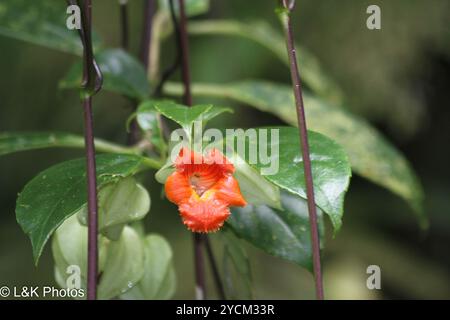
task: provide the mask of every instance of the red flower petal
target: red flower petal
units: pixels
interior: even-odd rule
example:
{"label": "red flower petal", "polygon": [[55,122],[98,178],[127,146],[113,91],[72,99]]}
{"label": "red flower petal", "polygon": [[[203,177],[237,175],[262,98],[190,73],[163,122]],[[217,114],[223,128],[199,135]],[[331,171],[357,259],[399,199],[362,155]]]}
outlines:
{"label": "red flower petal", "polygon": [[184,174],[177,172],[173,172],[167,179],[165,185],[165,192],[168,199],[172,202],[178,205],[189,200],[192,195],[194,191],[191,186],[187,178]]}
{"label": "red flower petal", "polygon": [[234,167],[222,153],[216,149],[212,150],[204,157],[186,148],[182,148],[175,162],[176,171],[169,176],[166,182],[165,187],[166,194],[168,199],[178,205],[180,213],[183,219],[183,223],[191,230],[195,232],[209,232],[218,230],[223,224],[230,214],[228,206],[245,206],[246,202],[241,193],[237,180],[233,177]]}
{"label": "red flower petal", "polygon": [[183,219],[183,223],[193,232],[209,232],[218,231],[230,214],[230,212],[226,204],[212,198],[205,201],[199,201],[193,197],[187,202],[179,206],[180,213]]}
{"label": "red flower petal", "polygon": [[224,174],[229,173],[234,173],[235,169],[233,164],[217,149],[211,149],[204,158],[204,162],[207,164],[213,164],[219,167],[220,167],[220,169]]}
{"label": "red flower petal", "polygon": [[222,179],[215,185],[212,187],[215,191],[215,198],[220,200],[226,203],[230,206],[238,206],[242,207],[247,204],[241,193],[237,180],[231,175],[227,175]]}
{"label": "red flower petal", "polygon": [[184,172],[187,174],[191,174],[195,172],[208,170],[209,171],[214,171],[221,172],[222,174],[234,172],[234,166],[219,150],[215,149],[210,150],[205,157],[197,153],[186,148],[182,148],[175,162],[175,166],[178,172]]}

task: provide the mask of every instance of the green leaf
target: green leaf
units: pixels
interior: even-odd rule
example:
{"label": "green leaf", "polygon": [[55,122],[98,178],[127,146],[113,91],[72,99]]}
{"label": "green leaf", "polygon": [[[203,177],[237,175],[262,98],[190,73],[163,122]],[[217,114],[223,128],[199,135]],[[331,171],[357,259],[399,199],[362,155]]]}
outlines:
{"label": "green leaf", "polygon": [[194,122],[199,121],[204,125],[210,120],[215,117],[225,112],[232,112],[232,110],[228,108],[223,107],[219,107],[211,105],[197,105],[190,107],[182,105],[169,101],[161,101],[154,104],[154,108],[166,117],[172,120],[180,125],[187,133],[191,133]]}
{"label": "green leaf", "polygon": [[162,114],[169,119],[177,123],[182,127],[188,132],[192,132],[191,131],[192,126],[195,121],[201,121],[202,115],[210,110],[214,106],[210,105],[198,105],[189,107],[182,105],[169,101],[163,101],[155,104],[155,108]]}
{"label": "green leaf", "polygon": [[[273,52],[276,57],[289,68],[289,63],[285,40],[282,34],[276,30],[267,21],[241,22],[234,20],[202,20],[189,22],[189,33],[193,35],[209,35],[214,36],[219,35],[239,37],[253,41]],[[313,92],[334,102],[341,103],[343,94],[340,89],[326,74],[322,68],[318,59],[304,47],[297,46],[296,49],[299,55],[299,65],[302,72],[302,80]]]}
{"label": "green leaf", "polygon": [[124,293],[137,284],[144,274],[144,245],[141,239],[136,232],[130,226],[125,226],[120,238],[118,241],[113,241],[109,244],[108,253],[105,260],[105,266],[102,275],[101,281],[98,288],[99,292],[105,297],[112,298]]}
{"label": "green leaf", "polygon": [[[69,30],[66,26],[66,19],[70,16],[66,14],[67,6],[66,1],[42,0],[37,1],[21,0],[3,0],[0,4],[0,35],[18,39],[65,52],[73,54],[82,55],[82,47],[79,35],[77,30]],[[98,41],[98,40],[93,42],[95,47]],[[98,38],[94,35],[94,40]]]}
{"label": "green leaf", "polygon": [[[99,232],[111,240],[117,240],[120,236],[125,225],[143,219],[150,210],[150,197],[148,192],[142,185],[137,183],[135,178],[131,176],[120,180],[120,181],[107,184],[100,189],[98,193],[98,206],[99,210],[98,215]],[[76,214],[81,224],[87,225],[88,214],[87,205]]]}
{"label": "green leaf", "polygon": [[[67,287],[66,282],[69,275],[67,272],[68,267],[73,266],[79,267],[80,275],[80,284],[82,289],[86,289],[87,277],[87,245],[88,239],[86,227],[79,224],[75,216],[73,216],[66,219],[55,232],[52,239],[52,251],[55,264],[55,275],[58,285],[63,288]],[[99,237],[98,247],[99,249],[99,270],[100,272],[104,270],[109,241],[103,237]]]}
{"label": "green leaf", "polygon": [[258,171],[253,168],[246,162],[242,159],[238,159],[239,155],[235,154],[233,158],[229,160],[235,164],[235,177],[238,181],[240,189],[245,200],[249,203],[255,205],[267,205],[274,208],[281,208],[280,199],[280,191],[278,187],[265,179]]}
{"label": "green leaf", "polygon": [[202,117],[203,125],[206,125],[207,122],[220,115],[224,113],[233,113],[233,111],[231,108],[216,106],[214,106],[202,114]]}
{"label": "green leaf", "polygon": [[[299,134],[298,129],[290,127],[275,127],[271,128],[263,128],[255,130],[255,134],[246,139],[243,135],[233,134],[227,135],[226,146],[245,154],[241,155],[251,166],[255,167],[262,176],[279,187],[306,199],[306,187],[303,162],[299,140]],[[309,131],[309,143],[316,204],[326,213],[330,216],[335,232],[340,229],[342,221],[344,197],[348,187],[351,174],[350,164],[344,151],[337,143],[321,134]],[[246,148],[240,151],[238,145],[245,138]]]}
{"label": "green leaf", "polygon": [[[40,173],[28,183],[18,197],[16,208],[16,217],[19,224],[32,242],[34,261],[37,263],[43,248],[50,236],[63,221],[81,209],[87,202],[87,194],[85,166],[85,158],[60,163]],[[144,157],[133,155],[105,154],[96,157],[97,163],[97,177],[98,188],[126,177],[131,176],[144,169],[145,161]]]}
{"label": "green leaf", "polygon": [[[308,128],[327,135],[343,146],[349,157],[353,170],[361,176],[387,189],[406,200],[414,210],[417,215],[422,226],[427,226],[427,219],[423,211],[423,191],[420,183],[409,163],[402,154],[365,120],[342,109],[335,107],[304,92],[304,98]],[[246,81],[231,84],[217,85],[211,85],[197,84],[192,87],[194,96],[202,96],[227,98],[256,108],[264,112],[272,113],[291,125],[297,126],[295,106],[292,90],[290,86],[261,81]],[[182,95],[182,86],[170,83],[165,88],[165,92],[169,94]]]}
{"label": "green leaf", "polygon": [[[306,201],[298,196],[282,190],[281,195],[281,202],[283,210],[274,209],[267,206],[256,206],[248,205],[243,208],[232,208],[232,216],[227,220],[227,224],[238,237],[246,240],[267,253],[295,263],[312,271],[312,258],[310,234],[308,210]],[[321,243],[323,246],[323,237],[324,231],[322,213],[318,208],[318,217],[319,231],[322,238]]]}
{"label": "green leaf", "polygon": [[168,242],[162,237],[155,234],[151,234],[146,237],[144,241],[145,245],[144,251],[145,255],[144,262],[144,275],[137,285],[121,296],[122,299],[131,300],[163,300],[170,299],[175,292],[176,284],[176,277],[173,262],[173,256],[171,248]]}
{"label": "green leaf", "polygon": [[224,245],[223,264],[223,273],[225,294],[227,299],[253,299],[252,286],[252,280],[250,264],[246,251],[240,244],[237,238],[232,233],[225,230],[225,231],[220,234],[223,234]]}
{"label": "green leaf", "polygon": [[[103,82],[102,89],[124,95],[128,97],[143,100],[149,96],[150,87],[145,70],[141,63],[132,56],[121,49],[109,49],[99,52],[96,56],[96,60],[103,75]],[[60,82],[60,87],[67,89],[75,89],[80,88],[83,74],[82,62],[80,61],[74,65]]]}
{"label": "green leaf", "polygon": [[[77,148],[84,148],[84,137],[67,133],[55,132],[6,132],[4,133],[0,133],[0,155],[4,155],[16,152],[38,149],[58,147]],[[101,139],[95,139],[96,150],[100,152],[129,153],[136,153],[134,149],[115,144]]]}
{"label": "green leaf", "polygon": [[[99,299],[111,299],[127,291],[137,283],[142,277],[144,273],[144,244],[136,232],[131,227],[125,227],[120,237],[117,241],[110,241],[103,237],[99,237],[99,273],[101,276],[98,288],[98,295]],[[69,275],[66,271],[69,266],[79,266],[81,273],[81,288],[85,290],[87,281],[87,228],[79,224],[75,216],[71,216],[58,229],[55,233],[52,243],[52,249],[55,262],[55,277],[59,285],[64,288],[67,288],[67,279]]]}
{"label": "green leaf", "polygon": [[[186,16],[191,17],[203,14],[209,11],[210,1],[208,0],[186,0],[185,2],[185,6]],[[170,10],[169,5],[169,0],[159,0],[158,4],[160,9],[165,11],[169,11]],[[174,2],[175,13],[179,14],[179,2],[175,1]]]}

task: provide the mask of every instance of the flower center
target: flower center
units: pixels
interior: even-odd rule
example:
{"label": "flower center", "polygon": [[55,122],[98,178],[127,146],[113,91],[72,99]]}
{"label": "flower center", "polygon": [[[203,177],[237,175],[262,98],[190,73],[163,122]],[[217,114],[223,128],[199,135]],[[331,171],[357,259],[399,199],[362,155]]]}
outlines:
{"label": "flower center", "polygon": [[202,196],[204,192],[208,190],[208,186],[207,186],[203,183],[202,182],[202,178],[200,174],[199,173],[195,173],[191,175],[189,179],[190,184],[193,189],[197,194],[197,195],[201,197]]}

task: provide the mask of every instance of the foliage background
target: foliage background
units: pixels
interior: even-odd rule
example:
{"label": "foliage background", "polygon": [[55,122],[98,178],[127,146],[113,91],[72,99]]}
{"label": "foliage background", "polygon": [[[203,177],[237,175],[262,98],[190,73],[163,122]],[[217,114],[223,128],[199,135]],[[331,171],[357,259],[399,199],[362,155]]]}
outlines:
{"label": "foliage background", "polygon": [[[322,62],[324,68],[343,89],[351,110],[367,118],[389,137],[406,155],[422,180],[426,195],[426,210],[432,223],[428,232],[420,231],[408,207],[389,192],[354,176],[346,200],[343,229],[334,239],[329,239],[324,254],[325,287],[327,298],[357,298],[362,299],[403,298],[425,299],[450,298],[450,214],[449,210],[450,174],[448,167],[450,160],[450,113],[448,108],[450,77],[450,30],[448,24],[450,3],[445,0],[358,1],[354,0],[299,0],[294,20],[298,41],[313,52]],[[82,132],[81,110],[76,92],[58,90],[58,82],[65,74],[76,57],[0,36],[0,131],[37,131],[42,130]],[[54,285],[51,252],[47,247],[37,270],[33,265],[30,242],[15,221],[14,211],[16,196],[28,180],[38,172],[62,160],[80,156],[81,152],[63,149],[35,151],[0,157],[0,285]],[[289,83],[289,74],[285,67],[269,52],[255,44],[240,39],[220,37],[196,37],[191,39],[192,80],[220,82],[239,79],[263,78]],[[148,230],[164,234],[173,246],[178,282],[177,298],[193,298],[193,271],[190,235],[181,223],[174,207],[165,201],[160,201],[159,186],[150,176],[146,182],[152,193],[152,208],[147,221]],[[304,299],[313,297],[312,275],[294,265],[266,255],[247,245],[251,257],[256,298]],[[94,98],[96,135],[110,140],[125,141],[124,121],[132,108],[125,99],[103,92]],[[235,18],[242,21],[263,19],[278,27],[272,1],[213,0],[208,18]],[[118,6],[110,0],[96,0],[94,8],[94,25],[109,46],[119,46]],[[238,117],[226,116],[219,126],[244,127],[279,123],[276,118],[249,108],[233,105]],[[139,49],[142,0],[130,0],[132,52]],[[365,27],[366,9],[369,4],[379,4],[382,9],[382,31],[370,31]],[[382,272],[382,291],[366,290],[366,267],[371,264],[380,265]],[[169,40],[163,47],[165,66],[170,62],[174,48]],[[220,258],[220,246],[216,254]]]}

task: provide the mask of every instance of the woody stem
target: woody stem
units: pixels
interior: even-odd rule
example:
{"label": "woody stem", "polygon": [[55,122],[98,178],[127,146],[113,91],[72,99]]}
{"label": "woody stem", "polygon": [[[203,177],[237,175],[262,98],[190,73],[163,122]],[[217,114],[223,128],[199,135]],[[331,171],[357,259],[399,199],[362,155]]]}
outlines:
{"label": "woody stem", "polygon": [[98,266],[98,215],[97,192],[95,149],[93,126],[92,96],[101,89],[102,81],[102,74],[95,60],[93,52],[91,33],[92,7],[92,0],[68,0],[68,3],[72,5],[76,4],[82,8],[82,26],[79,33],[83,47],[83,64],[82,103],[84,116],[85,149],[86,159],[86,163],[88,210],[88,242],[87,265],[87,300],[94,300],[97,298]]}
{"label": "woody stem", "polygon": [[204,242],[210,266],[212,271],[213,277],[218,293],[219,297],[222,301],[226,299],[226,297],[223,285],[214,256],[214,254],[208,237],[205,234],[204,238]]}
{"label": "woody stem", "polygon": [[[183,101],[185,105],[192,106],[191,84],[189,62],[189,45],[187,33],[187,20],[184,0],[178,0],[179,6],[179,22],[180,42],[180,46],[182,61],[182,75],[184,87],[184,92]],[[194,247],[194,258],[196,282],[196,297],[199,301],[205,299],[206,295],[204,261],[202,247],[203,240],[201,234],[194,233],[193,237]]]}
{"label": "woody stem", "polygon": [[311,164],[309,149],[308,136],[302,90],[301,80],[298,67],[292,26],[290,14],[294,10],[295,0],[281,0],[280,16],[285,30],[286,40],[290,65],[290,70],[296,106],[301,150],[304,166],[304,171],[307,193],[307,200],[310,224],[313,259],[313,268],[315,281],[316,295],[317,300],[324,300],[323,286],[321,269],[320,252],[320,244],[317,220]]}

